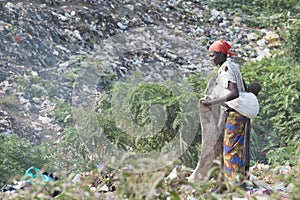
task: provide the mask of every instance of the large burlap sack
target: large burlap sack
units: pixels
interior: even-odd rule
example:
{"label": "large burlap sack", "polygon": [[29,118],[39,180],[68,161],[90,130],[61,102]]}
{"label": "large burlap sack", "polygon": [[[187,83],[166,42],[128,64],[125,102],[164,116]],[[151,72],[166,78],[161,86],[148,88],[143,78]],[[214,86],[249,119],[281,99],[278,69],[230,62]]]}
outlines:
{"label": "large burlap sack", "polygon": [[222,156],[223,138],[225,122],[225,108],[221,107],[219,104],[211,106],[206,106],[200,102],[199,106],[202,136],[201,153],[200,158],[196,167],[193,172],[188,179],[191,182],[196,182],[202,179],[210,178],[208,173],[212,168],[215,164],[214,161],[222,161]]}
{"label": "large burlap sack", "polygon": [[[202,139],[201,146],[201,155],[196,167],[193,172],[187,179],[191,182],[197,182],[202,179],[210,178],[208,173],[212,168],[215,164],[214,161],[222,161],[223,138],[226,112],[226,108],[218,104],[211,106],[206,106],[199,102],[199,111],[201,126],[202,133],[201,135]],[[221,88],[216,87],[221,84],[217,84],[216,79],[218,74],[216,72],[212,77],[208,83],[205,91],[205,95],[209,98],[218,98],[220,94]]]}

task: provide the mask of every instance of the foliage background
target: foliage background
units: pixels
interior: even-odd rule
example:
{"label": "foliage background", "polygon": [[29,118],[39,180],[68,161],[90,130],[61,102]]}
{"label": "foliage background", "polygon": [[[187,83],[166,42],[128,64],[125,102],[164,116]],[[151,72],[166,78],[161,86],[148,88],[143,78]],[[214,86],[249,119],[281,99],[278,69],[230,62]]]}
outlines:
{"label": "foliage background", "polygon": [[[299,155],[300,123],[299,93],[300,89],[300,82],[299,47],[300,41],[299,2],[294,0],[287,0],[221,1],[203,1],[202,3],[225,11],[234,16],[241,16],[248,25],[268,28],[272,28],[282,36],[282,47],[272,50],[272,57],[258,62],[248,63],[241,66],[241,70],[247,83],[258,82],[262,84],[262,90],[259,96],[261,110],[259,115],[253,122],[251,146],[252,163],[261,162],[276,166],[283,165],[287,162],[300,166],[297,162]],[[39,168],[45,168],[49,171],[59,172],[66,171],[70,174],[95,169],[99,161],[92,157],[89,151],[82,142],[70,119],[64,132],[65,138],[61,144],[41,144],[37,146],[33,145],[29,142],[14,136],[1,135],[0,158],[0,185],[3,186],[11,178],[22,175],[26,169],[33,165]],[[113,80],[108,80],[109,84],[106,99],[102,99],[99,105],[103,112],[98,116],[100,125],[112,141],[119,141],[114,144],[124,148],[133,147],[135,151],[144,152],[163,146],[163,142],[175,132],[181,130],[179,121],[193,114],[181,115],[177,102],[181,98],[192,99],[201,97],[207,80],[202,74],[196,74],[189,77],[185,83],[194,89],[179,96],[171,95],[168,87],[155,84],[142,84],[130,93],[131,103],[129,108],[135,120],[144,125],[150,116],[146,114],[151,104],[157,102],[164,105],[170,114],[166,125],[160,134],[160,140],[149,138],[145,142],[138,138],[126,138],[121,130],[116,126],[116,122],[111,114],[110,95],[113,88]],[[177,164],[195,167],[200,151],[200,143],[201,133],[199,129],[195,138],[195,140]],[[62,102],[60,106],[64,109],[58,109],[55,114],[62,123],[67,114],[71,114],[70,105]],[[128,174],[122,181],[132,183],[132,188],[120,188],[124,195],[129,195],[137,180]],[[295,199],[300,196],[299,175],[295,180]],[[178,197],[176,191],[171,192],[175,199]],[[155,181],[154,187],[160,186],[160,181]],[[144,91],[152,91],[152,94],[145,95]],[[6,101],[0,101],[0,104],[6,104]]]}

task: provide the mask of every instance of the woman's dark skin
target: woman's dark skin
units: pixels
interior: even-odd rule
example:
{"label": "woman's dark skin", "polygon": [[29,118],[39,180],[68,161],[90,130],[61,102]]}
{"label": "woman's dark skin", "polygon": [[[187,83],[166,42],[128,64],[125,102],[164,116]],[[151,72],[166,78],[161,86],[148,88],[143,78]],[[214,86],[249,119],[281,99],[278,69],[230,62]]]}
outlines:
{"label": "woman's dark skin", "polygon": [[[236,83],[233,83],[229,81],[228,90],[229,88],[230,93],[227,95],[221,98],[215,99],[200,99],[200,103],[202,103],[207,106],[209,106],[226,102],[234,99],[239,97],[239,93],[238,88]],[[226,61],[227,57],[227,55],[219,52],[209,51],[209,55],[210,59],[216,66],[220,66]]]}

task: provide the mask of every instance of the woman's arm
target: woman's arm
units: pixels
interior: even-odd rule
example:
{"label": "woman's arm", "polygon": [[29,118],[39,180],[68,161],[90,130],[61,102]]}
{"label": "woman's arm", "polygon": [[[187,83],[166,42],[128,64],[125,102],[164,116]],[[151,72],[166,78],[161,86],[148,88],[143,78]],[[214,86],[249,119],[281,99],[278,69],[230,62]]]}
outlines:
{"label": "woman's arm", "polygon": [[201,99],[200,102],[203,103],[203,104],[208,106],[217,104],[226,102],[234,99],[239,97],[239,93],[238,88],[236,83],[233,83],[229,81],[228,89],[230,90],[230,93],[223,97],[222,98],[214,99],[208,100],[210,99]]}

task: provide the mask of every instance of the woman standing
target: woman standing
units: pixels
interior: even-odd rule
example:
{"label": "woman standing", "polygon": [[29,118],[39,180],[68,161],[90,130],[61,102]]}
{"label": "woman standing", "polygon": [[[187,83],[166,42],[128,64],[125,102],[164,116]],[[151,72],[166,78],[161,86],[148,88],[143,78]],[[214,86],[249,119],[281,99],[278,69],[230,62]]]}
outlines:
{"label": "woman standing", "polygon": [[210,59],[216,66],[220,66],[217,76],[216,80],[216,84],[217,90],[213,89],[219,94],[213,96],[215,98],[203,98],[199,102],[206,106],[211,106],[215,105],[220,104],[224,107],[227,108],[225,129],[223,143],[223,157],[224,173],[224,177],[230,182],[240,183],[244,178],[244,165],[243,160],[244,138],[245,126],[248,118],[227,105],[226,103],[239,97],[239,93],[245,91],[245,88],[242,76],[239,69],[237,65],[228,58],[228,55],[235,55],[228,50],[232,47],[224,40],[220,40],[213,43],[209,48],[209,55]]}

